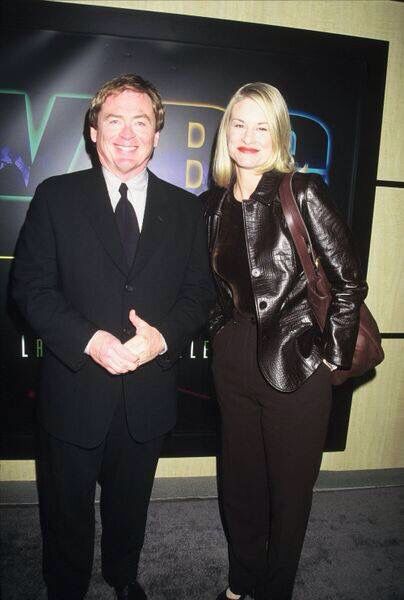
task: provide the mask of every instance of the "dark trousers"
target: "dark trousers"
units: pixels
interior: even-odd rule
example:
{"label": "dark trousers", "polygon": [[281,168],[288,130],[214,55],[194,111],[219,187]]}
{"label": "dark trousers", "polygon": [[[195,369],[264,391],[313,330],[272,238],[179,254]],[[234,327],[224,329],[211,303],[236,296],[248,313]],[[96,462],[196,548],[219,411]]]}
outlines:
{"label": "dark trousers", "polygon": [[103,577],[112,587],[121,587],[136,579],[139,557],[143,542],[149,501],[155,472],[163,438],[159,438],[143,443],[135,442],[128,430],[123,399],[117,408],[107,436],[100,446],[92,449],[81,448],[54,438],[42,429],[40,433],[40,457],[38,461],[38,482],[41,524],[43,540],[43,571],[48,590],[48,597],[52,600],[81,600],[88,589],[93,561],[95,522],[94,498],[97,479],[101,486],[100,510],[102,526],[101,548]]}
{"label": "dark trousers", "polygon": [[289,600],[292,596],[294,583],[311,507],[313,487],[319,472],[331,405],[331,387],[328,367],[322,364],[297,392],[283,393],[275,390],[265,381],[258,368],[256,325],[250,320],[239,318],[225,326],[215,337],[213,367],[216,389],[222,417],[222,450],[219,483],[222,512],[229,550],[229,586],[234,593],[241,594],[255,590],[255,600]]}

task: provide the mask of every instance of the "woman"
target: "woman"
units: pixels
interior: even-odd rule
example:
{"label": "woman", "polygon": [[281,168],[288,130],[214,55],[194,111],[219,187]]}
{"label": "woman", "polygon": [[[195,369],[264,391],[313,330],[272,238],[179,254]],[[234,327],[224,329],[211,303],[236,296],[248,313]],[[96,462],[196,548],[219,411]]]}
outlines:
{"label": "woman", "polygon": [[212,266],[218,290],[219,303],[212,315],[214,379],[222,417],[222,456],[220,486],[223,514],[229,550],[229,585],[216,600],[244,598],[249,595],[258,600],[286,600],[291,598],[312,500],[312,491],[319,471],[331,405],[330,371],[335,368],[349,368],[356,340],[360,305],[368,288],[362,279],[347,227],[327,198],[326,186],[317,174],[294,173],[293,189],[311,238],[332,286],[332,301],[323,335],[318,327],[307,299],[306,280],[281,208],[278,189],[283,174],[295,170],[290,148],[291,129],[287,106],[279,91],[268,84],[256,83],[243,86],[232,97],[221,122],[213,166],[213,176],[218,187],[204,193]]}

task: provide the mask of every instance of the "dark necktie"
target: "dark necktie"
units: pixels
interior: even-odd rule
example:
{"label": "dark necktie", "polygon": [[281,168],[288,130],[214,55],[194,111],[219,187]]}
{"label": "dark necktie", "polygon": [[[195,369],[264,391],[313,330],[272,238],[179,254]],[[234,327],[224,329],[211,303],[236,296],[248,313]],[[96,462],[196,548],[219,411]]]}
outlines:
{"label": "dark necktie", "polygon": [[135,211],[127,196],[128,186],[122,182],[119,188],[120,198],[115,210],[115,216],[120,235],[129,268],[133,262],[140,233],[139,227]]}

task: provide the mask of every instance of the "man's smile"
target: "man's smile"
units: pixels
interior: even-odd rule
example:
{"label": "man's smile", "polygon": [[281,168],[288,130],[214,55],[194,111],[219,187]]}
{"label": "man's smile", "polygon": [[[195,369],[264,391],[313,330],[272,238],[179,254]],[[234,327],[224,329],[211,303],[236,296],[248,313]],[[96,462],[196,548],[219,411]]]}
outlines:
{"label": "man's smile", "polygon": [[125,152],[129,152],[133,151],[137,149],[137,146],[124,146],[117,144],[115,144],[115,147],[119,149],[121,151]]}

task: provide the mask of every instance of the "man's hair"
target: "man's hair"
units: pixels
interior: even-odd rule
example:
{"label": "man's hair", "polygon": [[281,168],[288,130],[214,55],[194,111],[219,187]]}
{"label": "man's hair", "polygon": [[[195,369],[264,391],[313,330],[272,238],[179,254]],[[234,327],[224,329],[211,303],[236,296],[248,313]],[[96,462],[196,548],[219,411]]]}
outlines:
{"label": "man's hair", "polygon": [[165,111],[161,97],[155,86],[146,80],[139,76],[134,74],[126,74],[117,77],[105,83],[95,94],[91,101],[88,116],[90,126],[97,129],[98,115],[103,104],[110,95],[118,94],[126,90],[132,90],[141,93],[147,94],[151,100],[156,123],[156,132],[162,131],[164,124]]}
{"label": "man's hair", "polygon": [[290,151],[291,129],[289,114],[285,101],[278,89],[266,83],[257,82],[246,84],[236,91],[230,100],[221,121],[218,133],[212,171],[213,177],[217,185],[221,187],[227,187],[235,174],[235,166],[228,152],[227,136],[231,118],[232,110],[235,104],[246,98],[250,98],[256,102],[264,112],[269,128],[272,145],[272,152],[268,161],[256,170],[261,173],[274,169],[283,172],[291,172],[294,167],[294,161]]}

